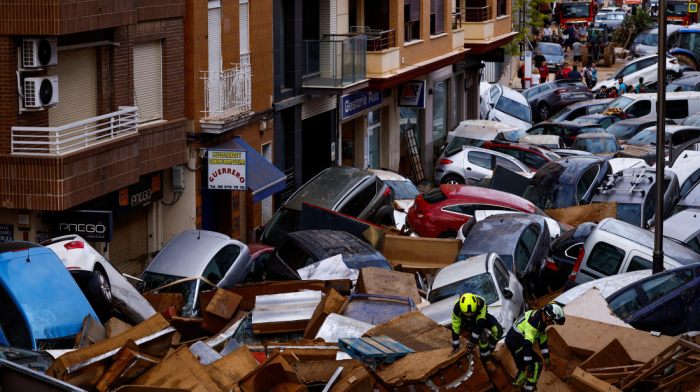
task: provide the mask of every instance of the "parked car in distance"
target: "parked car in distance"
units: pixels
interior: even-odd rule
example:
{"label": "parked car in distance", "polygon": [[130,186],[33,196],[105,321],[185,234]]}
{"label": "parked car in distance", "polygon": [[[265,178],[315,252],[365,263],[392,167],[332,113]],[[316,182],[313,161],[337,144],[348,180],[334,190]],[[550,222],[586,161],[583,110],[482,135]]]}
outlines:
{"label": "parked car in distance", "polygon": [[592,114],[596,114],[602,112],[606,105],[614,99],[611,98],[607,98],[605,99],[589,100],[573,103],[564,107],[549,117],[548,121],[554,122],[569,121],[573,121],[579,117]]}
{"label": "parked car in distance", "polygon": [[415,201],[415,198],[421,193],[417,188],[414,183],[407,178],[393,171],[385,170],[380,170],[370,169],[370,171],[376,174],[382,182],[388,186],[391,192],[391,199],[394,209],[394,217],[395,225],[400,231],[404,226],[407,212]]}
{"label": "parked car in distance", "polygon": [[595,156],[595,155],[591,153],[586,151],[576,150],[565,148],[567,149],[552,149],[551,151],[562,157],[570,157],[575,156],[573,157],[582,156]]}
{"label": "parked car in distance", "polygon": [[567,147],[560,136],[550,135],[531,135],[525,134],[524,136],[520,136],[518,142],[522,144],[530,144],[536,146],[542,147],[550,150],[553,149],[563,149]]}
{"label": "parked car in distance", "polygon": [[696,210],[684,210],[665,219],[663,223],[663,232],[664,236],[677,240],[685,244],[700,254],[700,211]]}
{"label": "parked car in distance", "polygon": [[[657,93],[647,93],[639,94],[627,93],[617,98],[616,98],[606,106],[606,110],[612,108],[621,108],[624,114],[632,115],[638,118],[647,117],[657,117],[656,109],[657,97]],[[672,92],[666,93],[666,117],[678,124],[684,120],[689,114],[700,111],[700,92]]]}
{"label": "parked car in distance", "polygon": [[510,141],[517,141],[520,135],[524,135],[525,131],[512,125],[495,121],[481,120],[465,120],[460,123],[454,131],[448,132],[445,144],[442,149],[443,153],[457,149],[464,145],[468,146],[481,147],[484,142],[493,140]]}
{"label": "parked car in distance", "polygon": [[558,155],[546,149],[540,147],[527,145],[511,142],[486,142],[483,146],[483,148],[499,152],[510,155],[526,165],[530,170],[534,171],[538,170],[541,166],[550,161],[561,158]]}
{"label": "parked car in distance", "polygon": [[506,214],[487,217],[483,221],[476,223],[466,238],[456,258],[456,263],[480,254],[493,252],[497,253],[510,272],[514,273],[520,282],[526,290],[531,290],[534,286],[540,273],[540,269],[549,250],[551,239],[547,223],[543,217],[531,214]]}
{"label": "parked car in distance", "polygon": [[486,176],[492,175],[493,171],[496,166],[504,167],[516,172],[532,172],[529,168],[519,160],[509,155],[496,151],[475,147],[462,146],[459,150],[447,151],[437,163],[435,168],[434,181],[438,184],[472,184]]}
{"label": "parked car in distance", "polygon": [[680,125],[693,126],[700,126],[700,112],[698,112],[690,115],[684,119],[678,124]]}
{"label": "parked car in distance", "polygon": [[666,92],[675,92],[684,91],[682,92],[691,91],[700,91],[700,75],[684,75],[666,86]]}
{"label": "parked car in distance", "polygon": [[421,308],[421,313],[443,326],[447,327],[451,325],[451,317],[455,304],[461,295],[468,292],[480,296],[486,301],[488,313],[494,316],[505,330],[509,329],[515,319],[525,311],[525,302],[523,296],[523,288],[515,276],[506,266],[496,253],[490,253],[473,257],[440,269],[436,274],[428,290],[428,301],[430,305]]}
{"label": "parked car in distance", "polygon": [[[541,42],[537,46],[533,52],[533,55],[540,51],[545,58],[549,72],[556,72],[563,68],[565,62],[566,56],[560,44],[555,43],[551,43]],[[541,64],[536,64],[537,68],[541,66]]]}
{"label": "parked car in distance", "polygon": [[[652,127],[656,126],[657,117],[650,117],[636,118],[632,117],[613,123],[606,128],[607,132],[614,135],[618,139],[619,143],[623,143],[643,130]],[[674,121],[670,119],[665,119],[665,125],[675,125]]]}
{"label": "parked car in distance", "polygon": [[636,118],[632,115],[627,115],[621,116],[609,114],[599,113],[598,114],[588,115],[580,117],[574,121],[578,122],[596,124],[600,126],[605,129],[617,122],[627,119],[632,118]]}
{"label": "parked car in distance", "polygon": [[639,57],[643,55],[650,55],[655,52],[647,53],[641,53],[638,48],[641,46],[644,40],[651,30],[647,30],[645,31],[639,32],[630,47],[629,50],[633,57],[635,58]]}
{"label": "parked car in distance", "polygon": [[571,148],[575,150],[581,150],[590,152],[594,155],[608,159],[614,158],[621,148],[615,136],[607,133],[592,133],[590,134],[580,134],[575,140]]}
{"label": "parked car in distance", "polygon": [[[652,268],[655,233],[613,218],[605,218],[597,227],[592,230],[578,256],[569,280],[565,283],[565,291],[582,283],[601,278],[618,274]],[[700,255],[691,248],[664,237],[663,243],[664,257],[664,268],[668,269],[700,262]]]}
{"label": "parked car in distance", "polygon": [[299,226],[302,204],[307,203],[373,223],[394,226],[394,210],[390,196],[391,192],[389,187],[380,180],[375,173],[365,170],[343,166],[333,166],[323,171],[305,184],[286,200],[271,219],[261,236],[261,243],[272,246],[276,246],[285,234],[299,230]]}
{"label": "parked car in distance", "polygon": [[591,89],[579,80],[569,80],[565,79],[548,82],[534,86],[522,92],[523,96],[526,98],[533,112],[533,118],[542,121],[548,120],[553,113],[570,104],[595,99]]}
{"label": "parked car in distance", "polygon": [[[655,55],[651,55],[632,60],[622,67],[610,77],[607,80],[599,81],[592,91],[597,92],[604,86],[609,90],[613,86],[617,87],[619,79],[622,78],[626,86],[636,86],[639,82],[639,78],[642,77],[645,84],[651,84],[657,82],[658,66],[658,57]],[[681,76],[680,66],[677,59],[672,56],[667,54],[666,59],[666,81],[668,85],[674,80]]]}
{"label": "parked car in distance", "polygon": [[523,95],[512,89],[498,84],[494,85],[481,96],[480,118],[487,120],[501,122],[513,125],[518,128],[523,129],[529,128],[532,122],[532,115],[530,106],[527,100]]}
{"label": "parked car in distance", "polygon": [[535,125],[526,131],[530,135],[553,135],[560,136],[563,140],[566,146],[570,147],[577,136],[582,133],[604,133],[605,131],[602,127],[596,124],[584,123],[569,121],[565,121],[561,122],[542,122]]}
{"label": "parked car in distance", "polygon": [[265,280],[300,280],[297,270],[333,256],[340,254],[346,266],[351,269],[359,270],[366,267],[375,267],[389,270],[393,270],[386,258],[369,244],[346,232],[333,230],[303,230],[287,234],[269,257],[264,276]]}
{"label": "parked car in distance", "polygon": [[534,214],[538,212],[534,205],[520,197],[507,193],[490,189],[472,186],[446,184],[418,196],[415,203],[409,211],[406,223],[422,237],[439,238],[456,238],[458,229],[466,222],[472,218],[477,210],[504,210]]}
{"label": "parked car in distance", "polygon": [[75,345],[75,338],[82,328],[83,321],[87,315],[100,320],[79,287],[57,255],[51,250],[35,243],[15,241],[0,243],[0,302],[3,314],[0,318],[0,345],[36,350],[61,349],[72,349]]}
{"label": "parked car in distance", "polygon": [[605,14],[603,19],[601,23],[607,24],[608,31],[612,32],[615,29],[619,28],[627,16],[627,12],[619,12],[615,11],[611,12]]}
{"label": "parked car in distance", "polygon": [[136,324],[144,321],[155,314],[153,307],[121,273],[83,238],[77,235],[68,235],[55,238],[41,244],[56,254],[78,284],[93,308],[102,319],[107,319],[114,307]]}
{"label": "parked car in distance", "polygon": [[[652,226],[655,219],[656,195],[656,188],[657,184],[655,168],[632,168],[623,170],[608,176],[592,199],[591,203],[616,202],[617,208],[617,219],[639,227],[646,228]],[[677,176],[672,171],[666,171],[663,183],[664,193],[664,214],[661,220],[669,216],[679,199],[679,186]]]}
{"label": "parked car in distance", "polygon": [[[640,57],[654,55],[658,52],[659,39],[658,32],[658,28],[653,29],[645,32],[646,34],[639,44],[637,43],[633,53],[636,57]],[[678,31],[684,26],[676,26],[669,24],[667,27],[667,48],[670,49],[677,45],[678,39]],[[638,38],[633,41],[636,43]]]}
{"label": "parked car in distance", "polygon": [[584,204],[589,204],[598,187],[611,172],[611,168],[607,160],[591,155],[592,156],[568,157],[559,159],[548,163],[540,169],[530,181],[524,193],[523,197],[543,210],[568,207]]}
{"label": "parked car in distance", "polygon": [[563,287],[570,275],[579,253],[586,239],[597,223],[585,222],[576,227],[564,232],[558,237],[552,240],[550,248],[550,252],[546,259],[545,267],[542,271],[540,281],[545,282],[550,289],[555,290]]}
{"label": "parked car in distance", "polygon": [[[624,157],[644,159],[650,165],[656,163],[656,138],[657,136],[656,127],[648,128],[640,132],[622,145],[623,149],[618,154],[619,157]],[[679,148],[685,143],[694,139],[700,138],[700,127],[692,127],[677,125],[665,126],[665,136],[666,144],[665,148],[667,159],[671,151]],[[697,143],[686,147],[686,150],[691,150],[696,151],[698,147]],[[679,151],[673,151],[677,153],[682,153]]]}

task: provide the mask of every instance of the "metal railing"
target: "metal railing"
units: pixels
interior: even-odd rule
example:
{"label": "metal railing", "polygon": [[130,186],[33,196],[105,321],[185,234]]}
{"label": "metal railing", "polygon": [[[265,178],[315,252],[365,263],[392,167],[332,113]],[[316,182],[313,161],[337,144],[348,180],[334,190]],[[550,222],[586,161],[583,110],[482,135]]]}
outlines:
{"label": "metal railing", "polygon": [[203,112],[207,118],[220,119],[232,117],[251,110],[251,83],[252,75],[250,57],[250,53],[240,55],[240,63],[236,64],[232,64],[232,68],[222,71],[217,72],[203,71],[203,76],[205,91],[205,109]]}
{"label": "metal railing", "polygon": [[385,50],[396,46],[395,35],[395,29],[387,30],[372,29],[366,26],[351,26],[350,31],[352,35],[356,35],[361,34],[367,36],[367,50],[372,52]]}
{"label": "metal railing", "polygon": [[17,126],[11,128],[11,153],[29,155],[63,155],[83,148],[138,132],[138,107],[119,107],[119,111],[114,112],[57,127],[25,127]]}
{"label": "metal railing", "polygon": [[483,7],[458,7],[455,9],[459,10],[462,15],[463,22],[481,22],[493,19],[492,18],[492,13],[491,6],[487,6]]}
{"label": "metal railing", "polygon": [[452,29],[455,30],[462,27],[462,13],[460,12],[455,12],[457,13],[452,13]]}
{"label": "metal railing", "polygon": [[340,40],[331,39],[321,40],[304,40],[303,45],[303,54],[302,87],[343,87],[366,79],[366,66],[367,38],[364,34]]}

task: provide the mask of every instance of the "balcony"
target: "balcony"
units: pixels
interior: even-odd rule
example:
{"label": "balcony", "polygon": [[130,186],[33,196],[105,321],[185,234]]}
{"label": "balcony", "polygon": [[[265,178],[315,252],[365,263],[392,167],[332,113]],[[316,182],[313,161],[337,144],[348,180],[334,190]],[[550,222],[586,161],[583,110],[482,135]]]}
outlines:
{"label": "balcony", "polygon": [[120,107],[119,111],[88,119],[58,127],[23,127],[17,126],[11,128],[11,155],[54,156],[65,155],[86,148],[138,133],[138,107]]}
{"label": "balcony", "polygon": [[233,64],[232,68],[223,71],[213,72],[204,71],[202,79],[204,83],[205,103],[204,117],[200,119],[200,125],[204,133],[222,133],[232,126],[235,121],[251,111],[251,89],[252,77],[250,57],[250,53],[241,55],[241,63]]}
{"label": "balcony", "polygon": [[377,29],[372,29],[366,26],[351,26],[351,34],[361,34],[367,36],[367,77],[376,77],[394,73],[398,71],[400,67],[400,53],[399,49],[396,45],[396,35],[393,29],[384,31]]}
{"label": "balcony", "polygon": [[342,39],[342,37],[333,35],[323,40],[304,40],[303,45],[303,52],[302,87],[305,94],[334,95],[347,94],[367,86],[367,36],[359,35]]}

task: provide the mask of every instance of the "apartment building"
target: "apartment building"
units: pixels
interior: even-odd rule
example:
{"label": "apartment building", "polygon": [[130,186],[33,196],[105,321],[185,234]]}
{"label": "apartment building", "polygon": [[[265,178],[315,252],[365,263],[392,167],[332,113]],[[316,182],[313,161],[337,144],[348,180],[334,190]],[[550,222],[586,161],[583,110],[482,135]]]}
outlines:
{"label": "apartment building", "polygon": [[88,240],[123,272],[138,274],[163,243],[163,227],[172,211],[159,201],[181,190],[182,183],[172,184],[170,173],[186,162],[183,37],[184,0],[144,0],[89,2],[74,0],[3,3],[0,25],[0,239],[39,242],[65,234],[79,234]]}

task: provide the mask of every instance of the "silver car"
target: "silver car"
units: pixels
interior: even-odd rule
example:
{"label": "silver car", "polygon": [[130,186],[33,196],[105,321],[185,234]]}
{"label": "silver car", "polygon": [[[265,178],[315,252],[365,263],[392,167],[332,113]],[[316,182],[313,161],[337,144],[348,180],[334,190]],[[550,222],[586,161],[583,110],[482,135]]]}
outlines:
{"label": "silver car", "polygon": [[529,168],[517,159],[509,155],[495,151],[476,147],[462,146],[461,149],[446,152],[438,162],[435,170],[434,181],[441,184],[466,184],[471,185],[487,176],[491,176],[496,166],[500,166],[516,172],[532,172]]}

